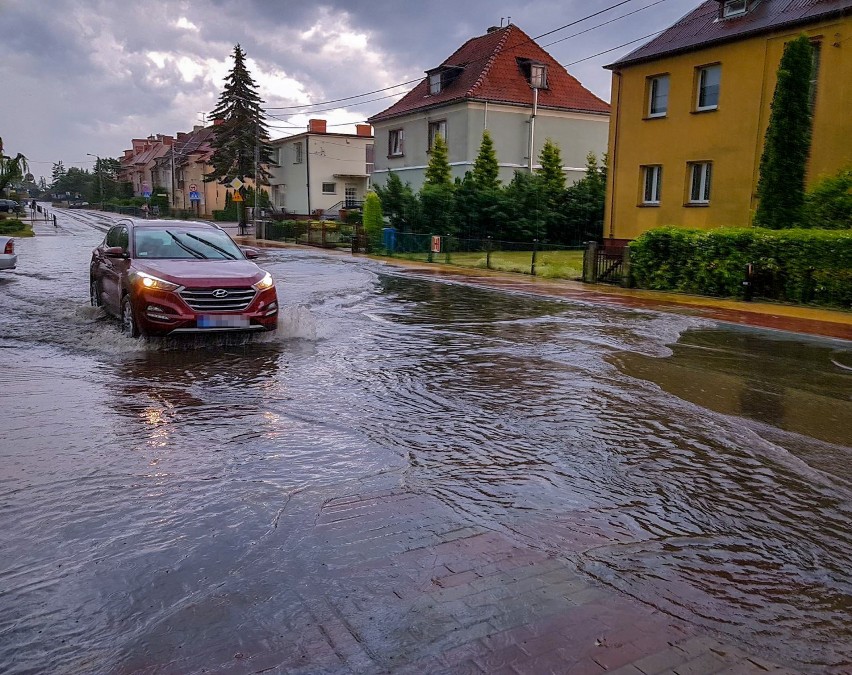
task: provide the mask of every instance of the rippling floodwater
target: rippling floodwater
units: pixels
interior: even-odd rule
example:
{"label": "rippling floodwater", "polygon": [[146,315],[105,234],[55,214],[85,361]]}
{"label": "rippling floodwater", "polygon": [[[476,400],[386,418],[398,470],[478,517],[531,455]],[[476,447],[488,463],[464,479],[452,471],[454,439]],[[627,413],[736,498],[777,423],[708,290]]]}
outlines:
{"label": "rippling floodwater", "polygon": [[724,327],[685,317],[531,298],[411,278],[373,263],[297,250],[267,251],[260,263],[276,275],[283,310],[278,333],[254,339],[132,341],[121,336],[117,324],[87,306],[87,255],[102,235],[88,225],[18,243],[19,271],[0,278],[0,393],[3,415],[0,453],[0,672],[120,672],[172,663],[178,653],[198,672],[233,657],[216,652],[222,630],[261,644],[277,621],[298,627],[300,608],[326,552],[304,544],[319,507],[330,499],[367,490],[403,489],[435,496],[466,521],[507,533],[528,545],[575,559],[581,570],[606,585],[786,664],[815,672],[852,668],[852,538],[850,534],[852,382],[850,344]]}

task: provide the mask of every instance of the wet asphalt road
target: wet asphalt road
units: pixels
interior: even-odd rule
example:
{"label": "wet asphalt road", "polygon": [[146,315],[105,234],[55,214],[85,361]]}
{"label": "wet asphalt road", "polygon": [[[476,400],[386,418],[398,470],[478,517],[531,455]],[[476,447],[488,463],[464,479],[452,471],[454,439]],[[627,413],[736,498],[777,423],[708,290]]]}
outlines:
{"label": "wet asphalt road", "polygon": [[[0,440],[0,672],[256,672],[247,654],[309,658],[302,671],[378,672],[431,657],[450,645],[440,629],[404,646],[388,636],[413,615],[378,602],[386,573],[369,565],[369,546],[317,535],[327,505],[368,495],[403,495],[436,505],[429,517],[407,514],[405,537],[442,519],[562,560],[590,583],[781,664],[812,673],[852,669],[852,537],[850,533],[852,381],[850,343],[734,328],[683,316],[549,300],[439,283],[366,261],[297,249],[266,251],[259,263],[275,275],[283,309],[277,333],[249,339],[129,340],[115,322],[87,304],[88,258],[114,216],[87,211],[63,211],[55,228],[38,224],[39,237],[18,241],[19,269],[0,278],[0,377],[3,418]],[[368,661],[314,662],[299,638],[315,628],[318,604],[331,603],[341,614],[351,601],[384,628],[362,631]],[[351,599],[343,594],[343,570],[363,566]],[[418,622],[438,626],[448,618],[420,605]]]}

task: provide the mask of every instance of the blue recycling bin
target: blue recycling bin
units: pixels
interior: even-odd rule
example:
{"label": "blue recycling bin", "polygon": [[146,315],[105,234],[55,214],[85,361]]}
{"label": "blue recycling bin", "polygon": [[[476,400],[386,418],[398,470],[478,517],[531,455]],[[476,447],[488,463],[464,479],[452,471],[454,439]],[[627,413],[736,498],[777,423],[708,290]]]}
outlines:
{"label": "blue recycling bin", "polygon": [[382,238],[383,246],[388,253],[392,253],[395,252],[396,246],[396,236],[397,230],[392,227],[387,227],[382,229]]}

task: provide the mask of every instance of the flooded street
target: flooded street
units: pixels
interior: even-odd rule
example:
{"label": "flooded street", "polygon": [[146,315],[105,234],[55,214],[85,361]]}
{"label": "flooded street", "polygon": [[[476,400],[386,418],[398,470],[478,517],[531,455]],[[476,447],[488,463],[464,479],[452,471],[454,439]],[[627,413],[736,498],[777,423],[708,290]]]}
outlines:
{"label": "flooded street", "polygon": [[[327,537],[320,526],[332,506],[357,497],[390,495],[436,506],[395,533],[407,542],[451,519],[454,528],[501,535],[519,546],[571,565],[582,579],[771,661],[805,672],[852,671],[852,344],[728,326],[685,316],[544,299],[431,281],[372,261],[297,249],[265,250],[257,263],[275,276],[282,310],[277,333],[248,337],[133,340],[122,336],[117,322],[88,305],[88,263],[91,250],[103,237],[109,215],[71,212],[56,233],[17,242],[18,270],[0,277],[0,673],[223,672],[381,672],[390,671],[400,650],[395,631],[404,623],[448,621],[426,605],[402,609],[374,600],[390,581],[371,566],[370,537]],[[307,638],[327,613],[344,616],[352,604],[365,623],[349,627],[370,659],[359,666],[340,648],[341,667],[315,666]],[[427,634],[404,650],[409,665],[448,645],[445,634]],[[377,519],[370,531],[383,533],[387,523]]]}

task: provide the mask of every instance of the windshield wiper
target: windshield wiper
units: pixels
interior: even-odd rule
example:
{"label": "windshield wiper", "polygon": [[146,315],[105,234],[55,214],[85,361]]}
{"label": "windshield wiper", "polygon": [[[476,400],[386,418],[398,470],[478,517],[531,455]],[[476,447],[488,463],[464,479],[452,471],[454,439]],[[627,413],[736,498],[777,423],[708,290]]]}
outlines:
{"label": "windshield wiper", "polygon": [[196,258],[201,259],[206,259],[206,256],[200,252],[188,246],[182,242],[180,240],[175,234],[167,230],[166,233],[177,243],[179,247],[188,252]]}
{"label": "windshield wiper", "polygon": [[186,235],[187,236],[204,244],[218,251],[225,256],[230,259],[236,259],[235,255],[221,247],[203,238],[187,232]]}

